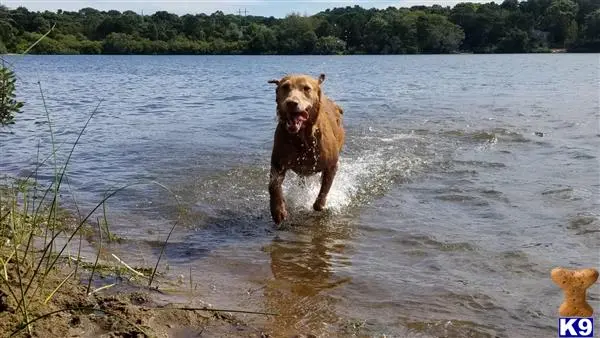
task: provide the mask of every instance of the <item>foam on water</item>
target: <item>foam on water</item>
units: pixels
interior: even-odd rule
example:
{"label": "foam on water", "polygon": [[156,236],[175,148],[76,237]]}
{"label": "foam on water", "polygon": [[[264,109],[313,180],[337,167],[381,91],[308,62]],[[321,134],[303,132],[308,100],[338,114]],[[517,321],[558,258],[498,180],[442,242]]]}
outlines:
{"label": "foam on water", "polygon": [[[423,166],[427,160],[413,154],[407,149],[398,144],[390,145],[389,138],[379,138],[377,142],[371,142],[376,150],[365,149],[353,156],[344,154],[340,157],[339,168],[328,196],[326,207],[330,212],[338,213],[343,211],[346,207],[369,198],[376,194],[389,188],[397,179],[409,177],[413,171]],[[284,194],[289,207],[301,210],[310,211],[321,187],[321,175],[316,175],[306,178],[302,178],[289,171],[283,186]],[[408,135],[400,135],[394,138],[399,141],[408,137]],[[377,147],[381,142],[386,143],[384,147]]]}

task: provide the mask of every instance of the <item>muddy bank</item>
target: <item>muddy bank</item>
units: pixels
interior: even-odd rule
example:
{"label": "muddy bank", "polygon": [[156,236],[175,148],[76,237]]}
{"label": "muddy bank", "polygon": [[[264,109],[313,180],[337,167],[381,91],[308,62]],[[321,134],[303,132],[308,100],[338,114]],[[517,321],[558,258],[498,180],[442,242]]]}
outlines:
{"label": "muddy bank", "polygon": [[[132,267],[113,254],[103,243],[101,225],[87,222],[62,209],[30,208],[17,190],[0,186],[0,337],[198,337],[203,336],[262,337],[270,336],[259,328],[248,325],[232,313],[261,316],[274,314],[254,313],[240,309],[216,309],[193,296],[185,297],[170,297],[169,293],[186,294],[185,286],[176,278],[158,273],[152,274],[154,267]],[[184,299],[186,303],[167,303],[174,299]]]}
{"label": "muddy bank", "polygon": [[[5,292],[1,289],[0,314],[0,336],[33,337],[193,337],[208,336],[262,337],[266,335],[259,329],[248,326],[229,313],[197,310],[186,310],[187,306],[178,307],[172,304],[160,304],[154,300],[150,292],[138,291],[123,291],[115,290],[95,293],[90,295],[86,294],[86,287],[76,282],[69,282],[61,287],[47,304],[40,302],[29,314],[32,334],[23,324],[22,317],[16,310],[16,305]],[[58,278],[53,282],[61,282]]]}

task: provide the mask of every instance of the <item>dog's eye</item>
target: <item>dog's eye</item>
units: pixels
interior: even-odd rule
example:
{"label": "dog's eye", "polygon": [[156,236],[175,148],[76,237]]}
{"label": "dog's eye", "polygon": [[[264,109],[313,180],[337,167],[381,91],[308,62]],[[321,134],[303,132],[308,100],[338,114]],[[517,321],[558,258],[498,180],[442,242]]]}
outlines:
{"label": "dog's eye", "polygon": [[304,86],[304,91],[306,92],[310,92],[311,88],[308,86]]}
{"label": "dog's eye", "polygon": [[286,90],[286,91],[290,89],[290,87],[289,83],[285,83],[287,84],[283,84],[281,87],[281,89]]}

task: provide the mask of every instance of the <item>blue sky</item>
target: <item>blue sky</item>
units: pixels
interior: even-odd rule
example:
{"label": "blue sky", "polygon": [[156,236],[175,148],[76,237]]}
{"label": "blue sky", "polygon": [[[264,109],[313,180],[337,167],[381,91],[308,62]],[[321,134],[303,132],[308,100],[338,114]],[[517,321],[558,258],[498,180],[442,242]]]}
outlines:
{"label": "blue sky", "polygon": [[[415,5],[428,5],[439,4],[444,6],[448,5],[452,6],[461,1],[457,0],[412,0],[390,1],[377,0],[349,1],[340,0],[334,1],[322,1],[308,0],[300,1],[278,0],[253,0],[239,1],[225,0],[217,1],[195,0],[130,0],[126,1],[104,0],[0,0],[0,4],[13,8],[23,6],[35,11],[42,10],[48,10],[55,11],[59,9],[75,11],[85,7],[90,7],[102,10],[116,9],[121,11],[130,10],[140,13],[150,14],[159,10],[164,10],[181,15],[189,13],[193,14],[200,13],[210,14],[217,10],[227,13],[236,13],[245,9],[249,15],[256,15],[282,17],[291,12],[311,15],[328,8],[358,5],[367,8],[375,7],[380,8],[385,8],[389,6],[408,7]],[[471,2],[492,2],[490,1],[474,0]]]}

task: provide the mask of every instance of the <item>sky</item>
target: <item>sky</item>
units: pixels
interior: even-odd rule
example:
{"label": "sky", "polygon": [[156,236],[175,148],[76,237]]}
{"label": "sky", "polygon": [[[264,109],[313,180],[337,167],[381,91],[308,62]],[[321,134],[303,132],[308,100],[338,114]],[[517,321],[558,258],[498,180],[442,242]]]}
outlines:
{"label": "sky", "polygon": [[[248,15],[283,17],[292,12],[311,15],[328,8],[341,7],[359,5],[365,8],[386,8],[390,6],[399,7],[408,7],[416,5],[431,5],[438,4],[444,6],[452,6],[459,2],[464,2],[468,0],[404,0],[396,1],[374,0],[353,1],[337,0],[333,1],[317,0],[304,0],[300,1],[282,0],[252,0],[240,1],[224,0],[218,1],[196,0],[130,0],[126,1],[106,0],[0,0],[0,4],[13,8],[23,6],[33,11],[41,11],[46,10],[55,11],[59,9],[67,11],[77,11],[82,8],[89,7],[101,10],[109,10],[113,9],[121,11],[130,10],[140,13],[149,14],[163,10],[180,15],[204,13],[209,14],[221,9],[224,13],[244,14],[244,9]],[[470,2],[490,2],[493,0],[473,0]]]}

